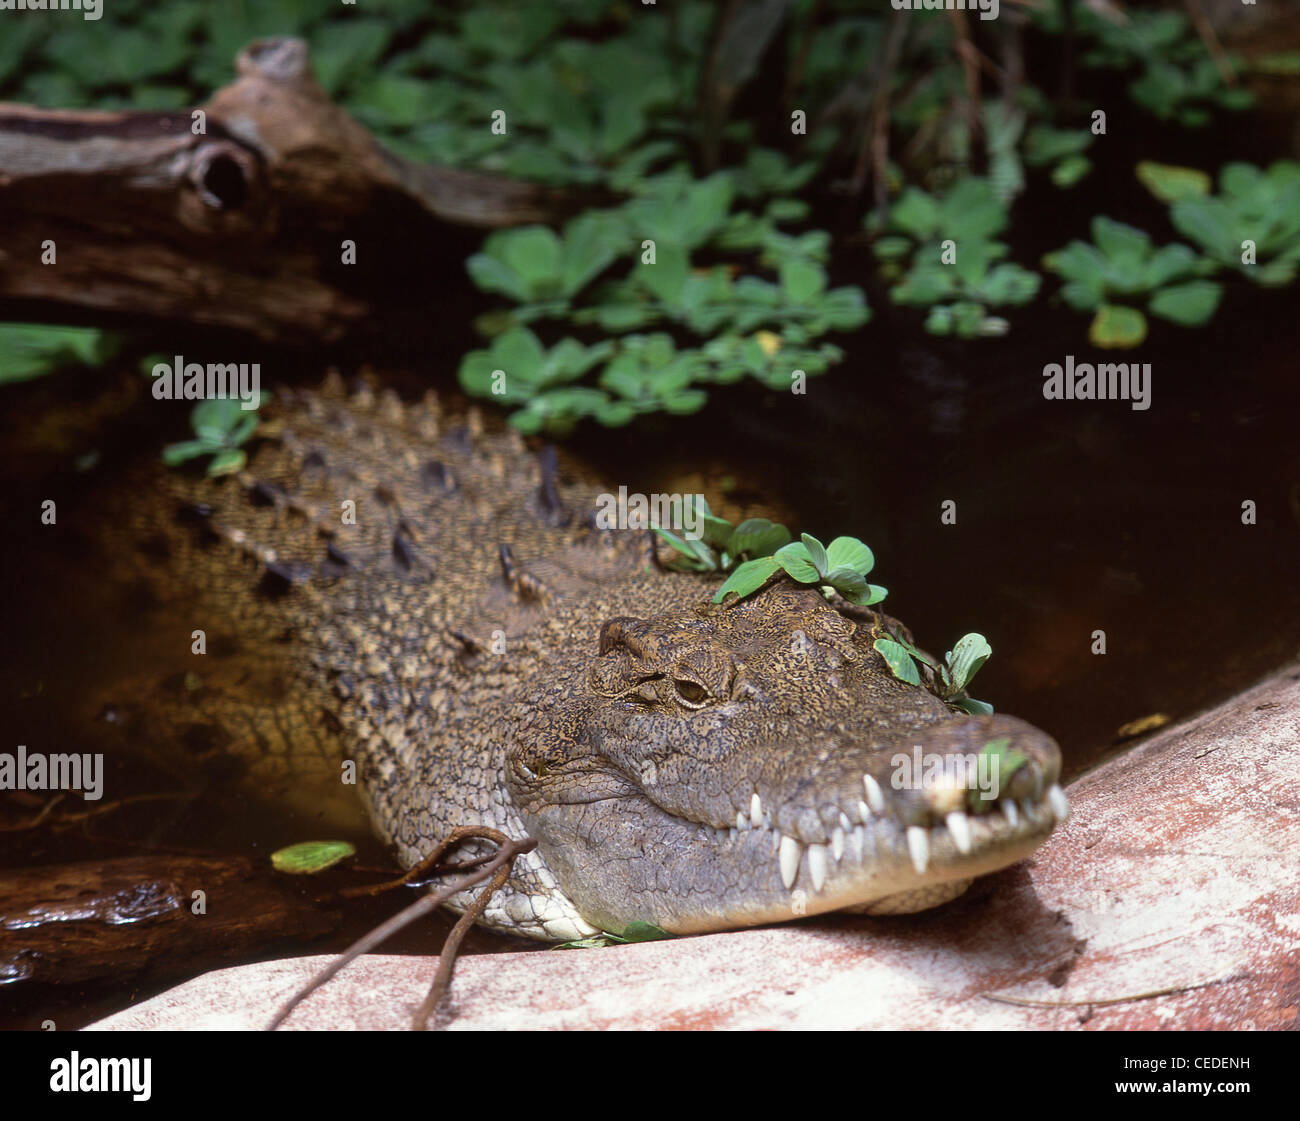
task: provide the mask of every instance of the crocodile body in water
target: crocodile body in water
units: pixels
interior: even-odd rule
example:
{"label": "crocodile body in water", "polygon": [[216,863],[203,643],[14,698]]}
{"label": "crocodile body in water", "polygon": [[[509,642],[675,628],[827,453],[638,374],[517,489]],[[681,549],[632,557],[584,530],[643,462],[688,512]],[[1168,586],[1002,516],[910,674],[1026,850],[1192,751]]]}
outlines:
{"label": "crocodile body in water", "polygon": [[[285,392],[258,432],[246,471],[214,482],[170,471],[136,493],[117,524],[150,572],[169,571],[169,587],[193,598],[196,626],[234,637],[251,656],[275,660],[273,704],[258,694],[258,675],[212,704],[200,726],[238,751],[355,760],[372,824],[409,868],[456,826],[481,825],[538,840],[482,916],[491,927],[534,938],[562,940],[645,921],[679,933],[731,928],[842,909],[887,913],[923,909],[959,895],[971,878],[1018,861],[1040,843],[1065,811],[1053,740],[1017,718],[957,713],[932,692],[897,681],[872,645],[884,618],[781,578],[739,603],[711,604],[715,583],[659,567],[648,532],[598,529],[591,515],[603,488],[577,465],[530,452],[516,432],[487,431],[479,415],[446,416],[433,397],[412,406],[364,387],[349,396],[335,379],[319,392]],[[953,783],[895,788],[897,754],[970,758],[995,739],[1028,759],[977,812]]]}

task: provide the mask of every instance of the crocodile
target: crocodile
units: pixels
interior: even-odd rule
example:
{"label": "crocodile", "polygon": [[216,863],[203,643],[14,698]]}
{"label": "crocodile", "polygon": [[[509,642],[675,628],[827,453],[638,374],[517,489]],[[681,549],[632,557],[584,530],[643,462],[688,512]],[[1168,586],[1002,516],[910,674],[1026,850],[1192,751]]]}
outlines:
{"label": "crocodile", "polygon": [[[898,680],[872,643],[897,621],[779,575],[753,595],[714,604],[715,580],[667,569],[649,531],[605,529],[592,514],[608,489],[588,468],[470,410],[454,411],[431,393],[415,403],[331,376],[317,389],[287,389],[266,409],[243,470],[215,480],[159,467],[115,519],[153,580],[186,597],[214,642],[225,634],[278,667],[259,698],[256,672],[213,702],[201,726],[285,766],[290,755],[351,763],[374,829],[408,869],[455,827],[474,825],[537,840],[481,915],[483,925],[524,937],[559,942],[649,923],[673,934],[716,931],[842,910],[884,914],[922,910],[955,898],[978,876],[1022,860],[1069,810],[1058,784],[1060,753],[1051,737],[1016,717],[959,712],[933,691]],[[998,740],[1025,760],[989,799],[975,804],[951,768],[944,782],[898,784],[899,755],[968,760]]]}

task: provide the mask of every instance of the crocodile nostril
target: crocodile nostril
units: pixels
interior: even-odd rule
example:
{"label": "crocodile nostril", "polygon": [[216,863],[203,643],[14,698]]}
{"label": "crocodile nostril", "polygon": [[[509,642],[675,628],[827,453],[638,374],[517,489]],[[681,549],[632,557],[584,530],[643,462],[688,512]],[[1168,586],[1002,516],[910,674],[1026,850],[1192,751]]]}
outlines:
{"label": "crocodile nostril", "polygon": [[640,650],[632,636],[631,629],[640,624],[640,620],[627,616],[620,616],[607,620],[600,628],[598,642],[598,653],[603,656],[621,645],[625,647],[635,654],[639,654]]}

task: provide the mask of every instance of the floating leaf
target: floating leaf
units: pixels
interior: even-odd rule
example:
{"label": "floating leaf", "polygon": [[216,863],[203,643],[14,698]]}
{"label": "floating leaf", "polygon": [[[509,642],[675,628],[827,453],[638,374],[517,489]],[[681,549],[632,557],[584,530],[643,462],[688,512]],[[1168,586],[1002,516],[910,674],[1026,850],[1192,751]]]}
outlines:
{"label": "floating leaf", "polygon": [[1223,289],[1221,284],[1206,280],[1198,280],[1162,289],[1152,297],[1148,306],[1150,313],[1185,327],[1201,327],[1212,318],[1219,304]]}
{"label": "floating leaf", "polygon": [[354,855],[357,849],[346,841],[309,841],[292,845],[278,850],[271,855],[272,866],[279,872],[298,875],[318,873]]}
{"label": "floating leaf", "polygon": [[1139,345],[1147,336],[1147,324],[1142,312],[1128,307],[1103,304],[1097,311],[1089,330],[1089,339],[1094,345],[1104,348],[1127,348]]}
{"label": "floating leaf", "polygon": [[1161,202],[1173,203],[1183,198],[1202,196],[1210,192],[1212,185],[1211,177],[1206,173],[1197,169],[1145,160],[1136,164],[1136,175],[1140,182]]}

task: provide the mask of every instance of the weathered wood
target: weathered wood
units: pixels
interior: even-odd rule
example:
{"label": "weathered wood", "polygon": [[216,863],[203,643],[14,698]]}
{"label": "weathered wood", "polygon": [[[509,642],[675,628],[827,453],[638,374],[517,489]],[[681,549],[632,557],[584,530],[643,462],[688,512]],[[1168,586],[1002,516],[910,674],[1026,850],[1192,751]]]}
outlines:
{"label": "weathered wood", "polygon": [[[120,978],[149,967],[166,970],[202,962],[215,966],[287,939],[299,940],[329,933],[342,925],[341,909],[319,905],[301,880],[273,873],[262,859],[155,855],[0,871],[0,983],[35,981],[50,984],[70,984],[106,977]],[[203,892],[204,914],[194,914],[195,891]]]}
{"label": "weathered wood", "polygon": [[[237,56],[238,79],[204,104],[202,133],[191,113],[55,111],[0,103],[0,319],[35,318],[41,309],[108,313],[238,329],[268,341],[292,345],[330,342],[383,307],[392,290],[409,300],[413,281],[430,293],[461,273],[461,260],[426,260],[419,269],[387,267],[417,246],[435,244],[448,223],[485,228],[551,219],[575,204],[564,192],[493,176],[411,163],[383,149],[360,123],[329,101],[312,76],[307,45],[296,38],[255,41]],[[341,264],[344,239],[357,242],[358,267]],[[55,243],[56,264],[41,262],[46,242]]]}

